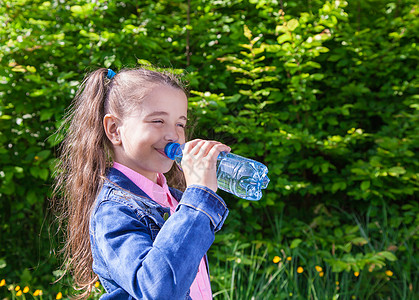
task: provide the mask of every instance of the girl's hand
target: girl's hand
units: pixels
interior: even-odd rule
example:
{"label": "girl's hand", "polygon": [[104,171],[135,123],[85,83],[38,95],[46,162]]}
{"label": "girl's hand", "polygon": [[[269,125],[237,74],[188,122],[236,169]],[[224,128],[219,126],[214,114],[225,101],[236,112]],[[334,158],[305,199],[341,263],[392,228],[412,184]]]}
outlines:
{"label": "girl's hand", "polygon": [[185,177],[187,185],[188,186],[195,184],[206,186],[215,192],[217,191],[217,187],[216,166],[217,158],[220,152],[230,152],[231,148],[219,142],[213,141],[208,141],[199,139],[195,139],[185,144],[181,164]]}

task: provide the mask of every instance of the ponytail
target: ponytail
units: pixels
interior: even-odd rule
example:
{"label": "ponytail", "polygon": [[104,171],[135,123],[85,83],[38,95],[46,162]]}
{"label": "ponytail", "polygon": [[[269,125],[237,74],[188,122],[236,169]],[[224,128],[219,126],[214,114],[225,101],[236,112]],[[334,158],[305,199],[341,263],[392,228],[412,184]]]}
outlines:
{"label": "ponytail", "polygon": [[[89,221],[91,212],[95,199],[103,184],[103,180],[109,163],[109,150],[107,139],[103,127],[104,105],[113,79],[106,79],[107,69],[102,68],[93,72],[84,79],[60,130],[67,128],[66,136],[62,144],[60,158],[57,168],[57,176],[54,190],[53,205],[58,211],[58,216],[60,228],[65,227],[65,244],[61,251],[64,255],[64,268],[66,272],[71,270],[74,276],[74,283],[77,289],[83,291],[76,299],[86,298],[91,292],[97,277],[93,272],[92,267],[93,260],[91,252],[89,234]],[[56,200],[59,193],[61,200]]]}

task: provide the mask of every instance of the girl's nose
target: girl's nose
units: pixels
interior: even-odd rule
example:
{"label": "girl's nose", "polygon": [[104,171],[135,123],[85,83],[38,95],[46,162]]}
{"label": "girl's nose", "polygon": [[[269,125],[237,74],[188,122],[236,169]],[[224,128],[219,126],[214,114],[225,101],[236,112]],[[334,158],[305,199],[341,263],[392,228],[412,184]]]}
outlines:
{"label": "girl's nose", "polygon": [[167,132],[165,136],[165,140],[172,142],[176,142],[179,138],[179,136],[177,132],[175,131],[177,130],[175,130]]}

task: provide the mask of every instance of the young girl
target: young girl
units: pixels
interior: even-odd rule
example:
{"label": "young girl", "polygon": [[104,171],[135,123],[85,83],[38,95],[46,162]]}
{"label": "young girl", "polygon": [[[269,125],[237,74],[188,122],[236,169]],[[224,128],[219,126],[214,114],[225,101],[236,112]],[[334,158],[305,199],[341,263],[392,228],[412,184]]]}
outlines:
{"label": "young girl", "polygon": [[142,68],[121,70],[117,75],[112,70],[103,68],[93,72],[84,80],[78,92],[72,109],[63,126],[68,126],[57,174],[56,190],[63,191],[62,220],[66,220],[67,237],[64,249],[68,269],[72,269],[76,286],[84,292],[79,296],[86,299],[98,277],[107,292],[100,299],[212,299],[206,253],[214,239],[214,233],[220,229],[228,213],[225,202],[217,195],[216,158],[221,151],[229,152],[231,148],[218,142],[197,139],[186,143],[182,163],[182,168],[187,187],[184,192],[168,187],[164,174],[172,168],[173,162],[164,153],[165,145],[170,142],[185,143],[185,128],[187,120],[187,95],[179,80],[170,73],[157,72]]}

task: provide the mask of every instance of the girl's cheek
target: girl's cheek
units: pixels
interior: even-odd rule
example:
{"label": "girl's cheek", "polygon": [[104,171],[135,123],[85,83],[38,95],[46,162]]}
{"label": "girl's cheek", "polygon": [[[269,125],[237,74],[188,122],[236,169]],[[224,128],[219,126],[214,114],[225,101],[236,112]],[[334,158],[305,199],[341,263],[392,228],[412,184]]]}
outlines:
{"label": "girl's cheek", "polygon": [[180,144],[184,144],[185,142],[185,132],[183,128],[182,130],[179,134],[179,142]]}

